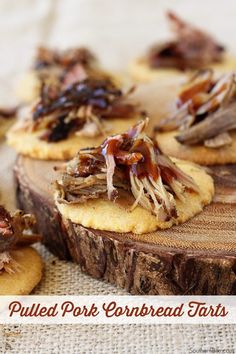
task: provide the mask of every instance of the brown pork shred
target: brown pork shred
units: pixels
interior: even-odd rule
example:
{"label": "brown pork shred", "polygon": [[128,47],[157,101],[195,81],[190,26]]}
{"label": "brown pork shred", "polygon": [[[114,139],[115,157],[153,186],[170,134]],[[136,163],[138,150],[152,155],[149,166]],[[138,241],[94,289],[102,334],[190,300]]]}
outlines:
{"label": "brown pork shred", "polygon": [[16,107],[12,108],[6,108],[0,107],[0,120],[1,118],[4,119],[11,119],[15,117],[17,113],[17,109]]}
{"label": "brown pork shred", "polygon": [[209,35],[185,22],[171,11],[167,12],[167,17],[170,27],[174,34],[175,38],[166,43],[153,46],[148,53],[147,58],[149,65],[153,68],[175,68],[180,70],[195,69],[199,69],[207,66],[213,63],[221,62],[223,58],[224,47],[218,43]]}
{"label": "brown pork shred", "polygon": [[39,47],[36,56],[34,65],[34,69],[39,70],[43,68],[47,68],[51,66],[57,65],[65,68],[66,69],[71,67],[74,65],[79,63],[86,66],[93,62],[95,59],[95,55],[86,48],[80,47],[82,48],[72,48],[64,51],[52,50],[48,48],[44,47]]}
{"label": "brown pork shred", "polygon": [[216,79],[212,70],[206,69],[198,72],[184,85],[179,94],[176,104],[176,112],[173,116],[163,119],[156,128],[157,131],[166,131],[179,130],[179,134],[175,138],[181,143],[192,145],[201,143],[210,148],[216,148],[231,144],[232,140],[229,134],[231,130],[236,129],[236,75],[234,72],[225,74]]}
{"label": "brown pork shred", "polygon": [[39,47],[36,56],[33,68],[39,80],[40,84],[50,84],[59,85],[61,89],[65,89],[72,84],[90,77],[97,78],[108,78],[109,75],[99,68],[96,58],[92,52],[86,48],[73,48],[62,51],[54,50],[44,47]]}
{"label": "brown pork shred", "polygon": [[33,232],[33,228],[36,222],[34,216],[29,214],[25,214],[18,210],[12,215],[8,212],[4,206],[0,205],[0,253],[3,252],[8,251],[19,246],[24,246],[29,245],[41,240],[41,237]]}
{"label": "brown pork shred", "polygon": [[35,222],[35,218],[29,214],[25,214],[21,211],[17,211],[12,215],[0,204],[0,274],[4,271],[11,274],[21,270],[20,269],[18,264],[12,257],[10,251],[16,248],[30,245],[41,240],[41,237],[33,232]]}

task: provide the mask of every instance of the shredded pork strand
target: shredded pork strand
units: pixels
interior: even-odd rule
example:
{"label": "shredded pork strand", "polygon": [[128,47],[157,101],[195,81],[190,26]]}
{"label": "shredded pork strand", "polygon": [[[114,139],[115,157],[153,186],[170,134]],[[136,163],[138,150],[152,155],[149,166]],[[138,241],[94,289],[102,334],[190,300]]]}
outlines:
{"label": "shredded pork strand", "polygon": [[21,211],[17,211],[11,215],[4,207],[0,205],[0,272],[4,270],[9,273],[19,270],[19,266],[18,265],[11,256],[11,250],[19,247],[24,246],[30,245],[36,242],[41,240],[41,237],[33,232],[33,228],[36,221],[34,217],[29,214],[25,214]]}
{"label": "shredded pork strand", "polygon": [[217,79],[214,79],[213,71],[210,69],[200,71],[191,78],[184,86],[180,92],[177,103],[177,110],[175,114],[162,120],[156,128],[156,131],[169,131],[178,129],[179,133],[175,138],[181,143],[191,145],[201,143],[210,148],[216,148],[231,144],[232,140],[229,134],[230,131],[236,129],[236,73],[232,72],[223,75]]}
{"label": "shredded pork strand", "polygon": [[[94,54],[87,47],[76,47],[63,50],[57,50],[50,48],[40,46],[37,51],[32,67],[34,74],[37,78],[39,88],[40,87],[55,87],[62,91],[68,89],[75,84],[90,79],[104,81],[115,81],[114,77],[110,73],[105,71],[100,65],[98,60]],[[48,139],[48,134],[45,134],[44,138]]]}
{"label": "shredded pork strand", "polygon": [[66,50],[60,51],[44,47],[39,47],[37,51],[33,65],[33,69],[35,72],[40,83],[41,84],[54,84],[58,85],[62,88],[66,89],[70,85],[76,82],[86,79],[92,75],[101,75],[105,78],[105,74],[99,69],[97,64],[97,60],[93,53],[86,48],[71,48]]}
{"label": "shredded pork strand", "polygon": [[2,252],[4,253],[0,253],[0,274],[4,272],[4,271],[8,273],[9,274],[13,274],[20,271],[21,269],[20,265],[16,262],[9,252]]}
{"label": "shredded pork strand", "polygon": [[73,135],[89,137],[94,137],[107,134],[107,121],[117,118],[129,119],[134,116],[137,107],[127,101],[127,97],[130,91],[127,93],[122,92],[118,86],[112,81],[108,79],[100,79],[88,78],[84,80],[76,82],[63,89],[57,85],[50,85],[44,84],[41,90],[40,97],[37,103],[33,106],[31,116],[26,120],[23,128],[31,132],[37,131],[41,132],[39,138],[48,142],[56,142],[67,139],[67,137]]}
{"label": "shredded pork strand", "polygon": [[147,60],[151,67],[156,68],[162,67],[165,68],[175,68],[180,70],[195,69],[206,67],[213,63],[222,61],[224,50],[223,46],[216,42],[216,40],[209,35],[187,23],[174,13],[170,11],[167,14],[167,20],[174,35],[173,39],[165,43],[153,46],[149,51],[147,55]]}
{"label": "shredded pork strand", "polygon": [[172,219],[177,217],[176,202],[176,198],[186,202],[186,192],[199,193],[198,187],[190,176],[186,175],[179,167],[166,156],[162,154],[155,143],[144,132],[148,122],[148,118],[135,125],[125,133],[113,136],[106,139],[100,147],[88,149],[82,149],[74,159],[68,163],[67,167],[60,180],[56,182],[55,186],[58,191],[58,203],[83,203],[90,199],[105,197],[114,202],[119,196],[119,192],[122,190],[131,195],[134,200],[130,210],[134,210],[138,205],[152,212],[158,219],[163,221]]}

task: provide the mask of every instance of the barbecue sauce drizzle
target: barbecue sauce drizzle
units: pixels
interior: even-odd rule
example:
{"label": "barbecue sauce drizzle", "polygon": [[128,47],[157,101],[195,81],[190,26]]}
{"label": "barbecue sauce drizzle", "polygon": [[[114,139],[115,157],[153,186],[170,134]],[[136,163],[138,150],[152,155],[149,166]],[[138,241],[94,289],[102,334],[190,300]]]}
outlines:
{"label": "barbecue sauce drizzle", "polygon": [[[37,130],[43,120],[47,119],[50,114],[53,118],[47,122],[47,132],[41,136],[41,139],[50,142],[56,142],[67,138],[70,133],[81,130],[86,123],[86,117],[82,118],[77,116],[79,108],[84,107],[90,107],[92,112],[99,120],[119,117],[120,118],[130,118],[135,111],[136,107],[132,104],[125,102],[125,96],[119,88],[112,82],[108,80],[85,79],[85,80],[71,85],[66,89],[60,92],[60,88],[43,85],[42,87],[40,100],[33,108],[33,130]],[[67,118],[70,113],[69,121]]]}

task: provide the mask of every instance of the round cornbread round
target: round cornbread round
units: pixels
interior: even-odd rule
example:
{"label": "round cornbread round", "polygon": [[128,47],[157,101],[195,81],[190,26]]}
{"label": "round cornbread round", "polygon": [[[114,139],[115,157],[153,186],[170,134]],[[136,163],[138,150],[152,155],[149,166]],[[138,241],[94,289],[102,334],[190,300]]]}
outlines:
{"label": "round cornbread round", "polygon": [[41,280],[43,267],[42,259],[41,258],[36,250],[30,247],[25,247],[10,252],[13,259],[17,264],[18,268],[15,272],[10,274],[4,271],[0,274],[0,295],[26,295],[32,292],[32,291],[39,282]]}
{"label": "round cornbread round", "polygon": [[[144,58],[140,58],[135,60],[130,64],[129,69],[129,73],[133,80],[140,82],[146,82],[158,80],[163,80],[163,79],[181,75],[183,75],[183,71],[177,69],[167,68],[150,68],[147,62]],[[236,70],[236,58],[229,56],[225,56],[223,63],[208,65],[216,71],[220,73]]]}
{"label": "round cornbread round", "polygon": [[56,201],[58,209],[63,218],[71,220],[72,223],[79,224],[85,227],[101,230],[111,231],[121,233],[127,233],[132,232],[136,234],[140,234],[152,232],[156,230],[169,228],[173,225],[183,223],[202,211],[203,207],[211,202],[214,194],[214,186],[212,178],[207,174],[203,168],[188,162],[177,160],[176,162],[179,168],[183,170],[187,174],[192,177],[199,188],[199,193],[184,192],[185,201],[176,200],[176,205],[178,217],[167,221],[161,221],[149,211],[139,206],[130,212],[125,205],[107,200],[97,199],[89,200],[85,203],[77,204],[67,204]]}
{"label": "round cornbread round", "polygon": [[180,133],[177,131],[170,132],[158,133],[156,137],[157,142],[160,149],[164,154],[178,158],[190,161],[197,163],[201,165],[220,165],[231,164],[236,163],[236,131],[229,132],[232,139],[232,143],[233,144],[218,148],[208,148],[203,145],[188,145],[179,143],[175,137]]}
{"label": "round cornbread round", "polygon": [[[58,142],[49,143],[38,138],[43,134],[43,131],[31,132],[24,131],[23,129],[13,127],[7,134],[7,143],[14,148],[17,152],[32,158],[47,160],[65,160],[73,158],[77,153],[79,149],[91,146],[98,146],[103,142],[106,136],[102,135],[95,137],[85,137],[73,135],[65,139]],[[109,135],[118,134],[126,130],[141,118],[137,116],[129,119],[114,119],[108,120],[103,124],[109,128]]]}

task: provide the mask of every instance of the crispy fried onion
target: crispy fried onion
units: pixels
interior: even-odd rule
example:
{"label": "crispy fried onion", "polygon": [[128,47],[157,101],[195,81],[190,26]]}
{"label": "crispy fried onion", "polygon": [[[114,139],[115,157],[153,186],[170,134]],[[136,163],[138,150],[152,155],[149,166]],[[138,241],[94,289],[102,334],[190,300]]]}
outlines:
{"label": "crispy fried onion", "polygon": [[177,103],[177,112],[172,116],[162,120],[156,128],[159,131],[169,131],[178,129],[180,133],[176,138],[179,142],[187,144],[194,144],[202,142],[207,146],[213,148],[217,148],[222,146],[231,144],[232,141],[228,133],[231,130],[236,129],[236,73],[228,73],[215,80],[212,70],[202,70],[195,74],[181,90]]}
{"label": "crispy fried onion", "polygon": [[21,211],[17,211],[12,215],[2,206],[0,204],[0,272],[4,270],[10,273],[14,272],[18,270],[18,266],[16,262],[12,259],[10,251],[16,248],[29,245],[41,240],[41,237],[33,232],[33,228],[35,224],[35,218],[29,214],[25,214]]}
{"label": "crispy fried onion", "polygon": [[153,46],[148,53],[147,59],[151,67],[157,68],[159,67],[170,68],[176,68],[181,70],[192,69],[197,69],[208,66],[210,64],[222,61],[224,48],[219,44],[209,35],[185,22],[175,14],[169,11],[167,14],[167,18],[171,29],[175,37],[174,39],[162,44]]}
{"label": "crispy fried onion", "polygon": [[27,120],[24,128],[33,131],[43,131],[39,138],[51,142],[56,142],[65,139],[71,134],[75,134],[80,136],[93,137],[106,133],[106,129],[104,125],[104,120],[115,118],[129,118],[134,114],[136,107],[125,100],[131,91],[124,94],[114,83],[109,80],[86,79],[85,81],[75,83],[65,90],[61,91],[59,86],[51,86],[43,85],[40,100],[33,108],[33,112],[32,119]]}
{"label": "crispy fried onion", "polygon": [[194,181],[180,169],[166,156],[161,153],[155,143],[143,132],[148,123],[148,119],[144,119],[125,133],[108,137],[98,148],[84,149],[80,150],[78,154],[68,165],[60,180],[56,182],[56,187],[59,203],[83,203],[92,198],[107,198],[115,202],[119,195],[119,191],[123,190],[130,194],[134,199],[131,211],[138,205],[150,211],[161,220],[167,220],[177,217],[176,204],[175,197],[183,201],[186,195],[184,191],[199,192],[198,188]]}

